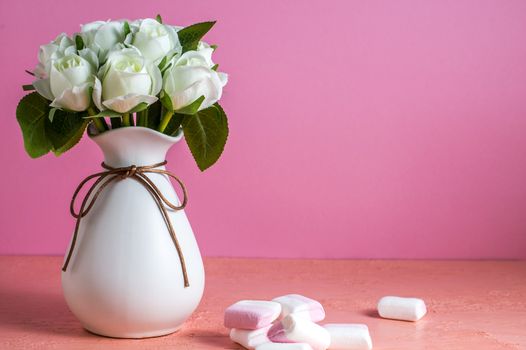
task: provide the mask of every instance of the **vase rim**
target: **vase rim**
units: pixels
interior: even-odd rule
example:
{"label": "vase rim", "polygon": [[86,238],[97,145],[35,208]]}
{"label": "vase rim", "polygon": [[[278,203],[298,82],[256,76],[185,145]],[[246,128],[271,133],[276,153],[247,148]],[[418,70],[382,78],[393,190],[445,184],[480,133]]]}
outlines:
{"label": "vase rim", "polygon": [[111,129],[106,131],[102,133],[97,133],[97,130],[91,124],[88,128],[88,135],[93,141],[97,140],[110,137],[121,134],[126,133],[135,132],[151,134],[161,138],[168,142],[173,143],[180,141],[183,136],[183,132],[180,128],[176,136],[170,136],[162,133],[156,130],[149,128],[140,126],[120,127],[115,129]]}

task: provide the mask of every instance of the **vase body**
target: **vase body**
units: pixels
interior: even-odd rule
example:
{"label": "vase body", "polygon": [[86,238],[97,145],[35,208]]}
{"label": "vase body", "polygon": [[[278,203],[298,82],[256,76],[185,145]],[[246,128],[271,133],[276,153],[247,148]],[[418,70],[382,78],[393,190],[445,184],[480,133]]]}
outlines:
{"label": "vase body", "polygon": [[[100,335],[122,338],[140,338],[164,335],[177,331],[200,303],[204,287],[204,269],[199,249],[184,210],[175,211],[168,208],[169,216],[186,262],[189,286],[185,288],[180,259],[160,210],[152,196],[142,184],[130,178],[111,182],[100,194],[91,210],[82,218],[72,256],[66,271],[62,273],[62,285],[65,298],[69,308],[87,330]],[[147,128],[137,127],[128,127],[113,130],[91,137],[104,152],[104,162],[111,167],[143,166],[156,164],[164,161],[167,150],[182,137],[167,136]],[[167,175],[147,173],[147,175],[170,202],[179,206],[180,202]]]}

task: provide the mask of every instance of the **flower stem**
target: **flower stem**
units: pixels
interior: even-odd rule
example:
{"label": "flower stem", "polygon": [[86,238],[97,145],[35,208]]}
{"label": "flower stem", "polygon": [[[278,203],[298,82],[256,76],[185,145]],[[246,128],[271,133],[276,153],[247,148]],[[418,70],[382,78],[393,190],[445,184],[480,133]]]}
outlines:
{"label": "flower stem", "polygon": [[110,118],[110,120],[112,129],[114,129],[118,128],[122,126],[122,118],[120,117],[114,117]]}
{"label": "flower stem", "polygon": [[[101,133],[109,129],[103,117],[99,118],[94,118],[92,119],[93,123],[99,132],[100,133]],[[87,111],[89,116],[93,116],[97,114],[93,109],[93,108],[89,107]]]}
{"label": "flower stem", "polygon": [[149,110],[147,109],[143,111],[144,119],[143,117],[144,122],[143,126],[146,127],[148,127],[149,117]]}
{"label": "flower stem", "polygon": [[130,115],[129,113],[125,113],[125,115],[124,113],[122,117],[123,119],[123,125],[126,126],[131,126],[130,119]]}
{"label": "flower stem", "polygon": [[173,112],[169,111],[166,111],[162,117],[161,120],[158,130],[159,131],[163,133],[169,123],[173,115]]}
{"label": "flower stem", "polygon": [[147,127],[147,121],[148,111],[147,109],[137,113],[137,126]]}

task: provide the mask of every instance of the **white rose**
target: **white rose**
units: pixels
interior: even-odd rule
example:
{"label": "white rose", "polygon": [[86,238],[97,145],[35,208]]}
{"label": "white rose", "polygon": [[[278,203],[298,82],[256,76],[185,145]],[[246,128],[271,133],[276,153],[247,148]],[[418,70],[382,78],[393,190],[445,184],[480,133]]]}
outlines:
{"label": "white rose", "polygon": [[99,72],[99,76],[100,80],[96,80],[93,93],[94,102],[100,110],[110,109],[119,113],[127,113],[139,104],[144,102],[149,105],[158,100],[156,96],[159,92],[162,86],[162,79],[161,74],[157,66],[147,62],[137,49],[133,48],[124,48],[124,49],[110,52],[106,62]]}
{"label": "white rose", "polygon": [[177,36],[176,31],[173,27],[162,24],[153,19],[145,19],[140,22],[137,30],[134,34],[131,44],[140,50],[140,51],[145,58],[156,63],[157,63],[165,56],[169,54],[180,50],[180,44]]}
{"label": "white rose", "polygon": [[35,69],[33,73],[39,78],[43,79],[49,77],[49,71],[51,67],[51,62],[64,56],[68,54],[76,53],[76,49],[75,44],[72,39],[68,37],[65,33],[62,33],[54,40],[48,44],[42,45],[39,50],[38,57],[39,62]]}
{"label": "white rose", "polygon": [[89,88],[92,86],[94,77],[94,70],[91,64],[83,58],[74,54],[69,54],[61,58],[52,61],[48,78],[40,79],[34,82],[33,85],[39,94],[52,101],[51,106],[72,111],[84,111],[89,107],[90,103]]}
{"label": "white rose", "polygon": [[102,62],[106,59],[107,53],[119,43],[123,43],[125,40],[124,25],[124,21],[96,21],[81,26],[81,31],[80,35],[82,38],[86,47],[98,54],[98,58]]}
{"label": "white rose", "polygon": [[224,73],[219,73],[212,69],[213,63],[211,58],[213,50],[212,48],[204,48],[198,51],[189,51],[175,59],[171,67],[166,70],[163,77],[163,87],[165,92],[170,98],[174,111],[176,111],[190,104],[203,95],[204,99],[198,110],[200,110],[210,107],[221,98],[223,87],[227,84],[228,76]]}
{"label": "white rose", "polygon": [[[212,46],[207,43],[203,41],[199,41],[198,43],[197,50],[199,51],[205,49],[212,48],[210,47]],[[213,48],[212,49],[213,51]]]}

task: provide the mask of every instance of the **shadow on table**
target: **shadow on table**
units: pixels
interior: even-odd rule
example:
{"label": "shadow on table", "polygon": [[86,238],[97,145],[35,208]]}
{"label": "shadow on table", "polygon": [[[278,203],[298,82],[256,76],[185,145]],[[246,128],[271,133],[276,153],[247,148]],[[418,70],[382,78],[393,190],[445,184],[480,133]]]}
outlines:
{"label": "shadow on table", "polygon": [[362,313],[362,315],[374,318],[381,318],[376,309],[367,309],[360,313]]}
{"label": "shadow on table", "polygon": [[[100,341],[110,339],[96,335],[85,330],[68,308],[62,294],[54,294],[36,291],[18,290],[7,289],[5,285],[0,285],[0,330],[11,332],[13,337],[24,336],[28,334],[40,334],[43,338],[55,336],[61,336],[71,338],[91,339]],[[227,335],[219,332],[195,329],[182,332],[179,337],[190,338],[193,342],[202,344],[205,348],[236,349],[244,349],[240,346],[232,342]],[[161,338],[168,342],[172,339],[168,336],[164,337],[136,340],[134,345],[139,345],[138,341],[154,341]]]}
{"label": "shadow on table", "polygon": [[62,295],[62,294],[48,294],[40,292],[13,290],[0,287],[0,328],[5,330],[10,329],[14,331],[19,330],[34,333],[45,333],[49,335],[67,336],[70,337],[74,336],[86,338],[96,337],[84,330],[69,310]]}

